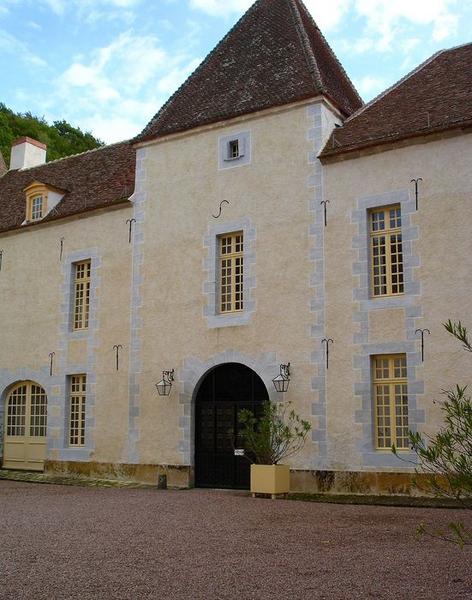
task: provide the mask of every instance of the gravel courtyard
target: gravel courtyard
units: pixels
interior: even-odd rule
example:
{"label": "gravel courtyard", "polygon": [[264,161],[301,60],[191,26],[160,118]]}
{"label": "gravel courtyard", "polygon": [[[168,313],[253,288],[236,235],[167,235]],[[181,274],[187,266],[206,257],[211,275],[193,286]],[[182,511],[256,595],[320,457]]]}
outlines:
{"label": "gravel courtyard", "polygon": [[168,599],[337,599],[472,599],[472,549],[463,550],[437,541],[417,542],[413,531],[419,522],[447,521],[468,516],[464,512],[432,509],[351,506],[254,499],[240,493],[197,490],[176,492],[147,489],[99,489],[0,481],[0,599],[8,599]]}

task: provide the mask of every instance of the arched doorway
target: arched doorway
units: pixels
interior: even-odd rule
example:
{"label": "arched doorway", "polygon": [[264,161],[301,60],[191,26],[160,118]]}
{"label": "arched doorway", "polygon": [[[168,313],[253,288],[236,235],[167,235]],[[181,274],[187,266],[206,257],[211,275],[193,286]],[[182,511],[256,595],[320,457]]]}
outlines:
{"label": "arched doorway", "polygon": [[35,382],[27,381],[15,385],[9,392],[6,399],[4,433],[4,448],[3,467],[12,469],[33,470],[43,470],[46,455],[47,435],[47,396],[45,390]]}
{"label": "arched doorway", "polygon": [[237,440],[238,422],[237,415],[240,410],[246,408],[252,410],[256,415],[260,414],[263,402],[269,400],[268,392],[262,380],[253,370],[239,363],[228,363],[216,367],[207,374],[201,383],[196,396],[195,413],[195,482],[198,487],[210,487],[244,489],[249,489],[250,477],[250,463],[245,457],[235,455],[232,436],[228,432],[233,430]]}

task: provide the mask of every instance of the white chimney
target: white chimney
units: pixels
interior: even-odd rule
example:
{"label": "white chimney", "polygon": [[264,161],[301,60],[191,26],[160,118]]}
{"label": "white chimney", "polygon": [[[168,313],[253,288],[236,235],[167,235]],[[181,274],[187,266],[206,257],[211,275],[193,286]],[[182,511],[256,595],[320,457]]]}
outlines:
{"label": "white chimney", "polygon": [[44,164],[46,161],[46,154],[47,146],[44,144],[38,141],[28,137],[21,137],[14,141],[11,148],[10,166],[10,170],[14,170],[33,167]]}

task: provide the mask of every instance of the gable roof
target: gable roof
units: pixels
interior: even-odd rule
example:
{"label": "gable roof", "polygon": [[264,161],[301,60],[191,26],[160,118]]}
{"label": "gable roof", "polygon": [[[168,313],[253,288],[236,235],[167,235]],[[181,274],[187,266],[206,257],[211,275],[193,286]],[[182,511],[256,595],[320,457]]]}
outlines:
{"label": "gable roof", "polygon": [[135,165],[135,152],[130,142],[126,141],[51,162],[32,168],[8,171],[0,180],[0,232],[20,227],[26,216],[26,195],[24,190],[34,182],[40,182],[49,187],[65,191],[64,196],[59,203],[41,222],[45,222],[95,209],[109,206],[128,199],[134,191]]}
{"label": "gable roof", "polygon": [[472,126],[472,44],[469,44],[439,52],[345,121],[341,127],[335,129],[319,157],[328,159],[373,146],[458,128],[467,128]]}
{"label": "gable roof", "polygon": [[6,173],[7,171],[6,165],[2,154],[0,151],[0,177]]}
{"label": "gable roof", "polygon": [[362,106],[362,101],[341,65],[301,0],[257,0],[196,70],[159,111],[142,132],[134,141],[139,142],[269,108],[286,104],[321,95],[325,95],[347,116]]}

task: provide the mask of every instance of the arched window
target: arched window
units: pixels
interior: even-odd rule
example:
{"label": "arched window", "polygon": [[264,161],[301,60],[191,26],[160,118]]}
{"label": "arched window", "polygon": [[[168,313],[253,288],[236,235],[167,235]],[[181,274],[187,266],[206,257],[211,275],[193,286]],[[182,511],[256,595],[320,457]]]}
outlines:
{"label": "arched window", "polygon": [[47,396],[45,390],[36,383],[29,381],[18,384],[10,390],[6,400],[6,415],[3,466],[7,468],[42,470],[46,452],[47,420]]}

